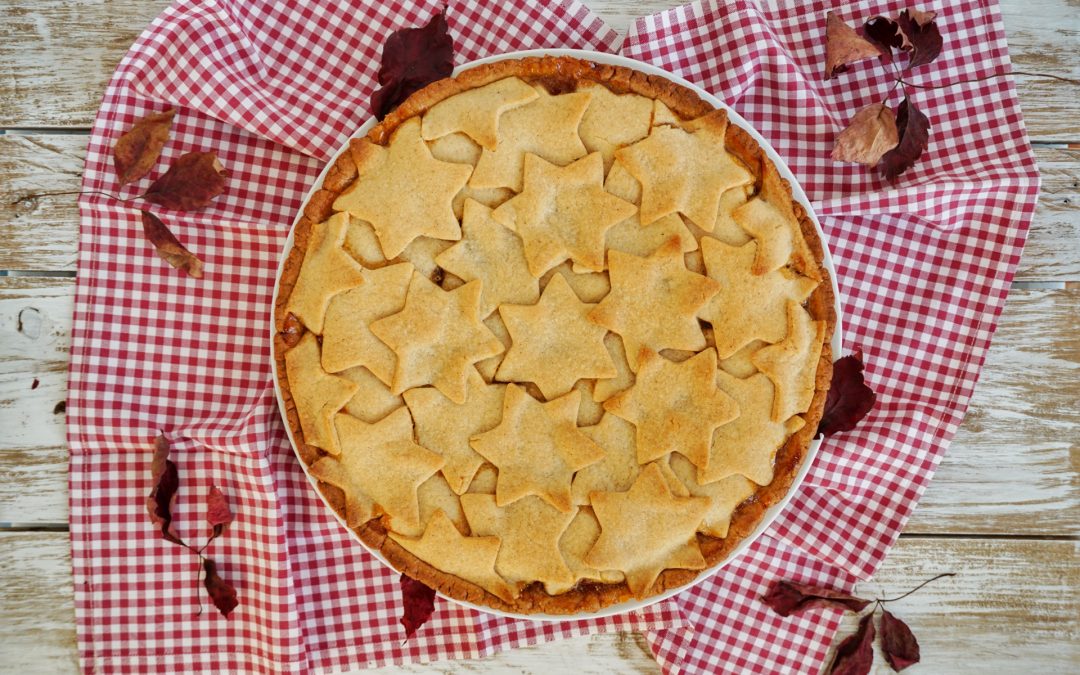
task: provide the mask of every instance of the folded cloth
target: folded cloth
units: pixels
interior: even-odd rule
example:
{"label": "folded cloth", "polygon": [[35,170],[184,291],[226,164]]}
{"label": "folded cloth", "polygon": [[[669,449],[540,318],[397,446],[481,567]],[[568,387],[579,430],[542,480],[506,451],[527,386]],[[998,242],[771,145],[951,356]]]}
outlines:
{"label": "folded cloth", "polygon": [[[932,124],[930,149],[894,190],[865,170],[828,160],[832,139],[853,111],[888,90],[884,71],[859,66],[839,80],[820,81],[825,5],[796,3],[693,5],[637,21],[623,46],[625,54],[678,72],[727,100],[769,138],[815,201],[837,264],[849,343],[862,346],[880,404],[857,431],[826,441],[807,482],[767,535],[715,578],[670,600],[621,617],[545,623],[499,618],[438,599],[432,621],[403,643],[397,576],[354,543],[315,495],[293,455],[276,409],[269,367],[269,311],[278,257],[301,200],[323,165],[366,118],[382,43],[394,29],[426,23],[445,3],[360,0],[320,3],[226,0],[197,0],[171,5],[137,40],[110,82],[90,138],[83,189],[116,192],[110,147],[135,119],[173,106],[179,110],[160,167],[186,152],[214,150],[229,172],[228,191],[200,212],[155,211],[206,264],[205,277],[193,280],[163,265],[143,237],[138,209],[98,195],[83,196],[68,412],[72,548],[80,661],[87,672],[236,671],[310,672],[487,655],[506,648],[599,631],[644,631],[666,671],[817,671],[839,618],[832,612],[779,620],[755,600],[773,579],[788,578],[847,586],[871,573],[897,535],[962,417],[1023,244],[1037,189],[1037,175],[1011,82],[1006,78],[917,95]],[[619,36],[575,0],[544,3],[473,0],[446,5],[458,63],[519,48],[562,47],[615,51]],[[199,543],[209,532],[203,517],[206,490],[218,484],[229,497],[237,519],[207,551],[239,593],[240,605],[227,620],[205,606],[195,556],[159,538],[146,516],[151,440],[161,430],[169,436],[181,479],[175,529]],[[965,79],[1008,67],[1000,17],[984,4],[962,3],[938,18],[947,39],[945,54],[925,71]],[[899,4],[861,3],[840,10],[849,20],[898,10]],[[983,130],[970,122],[995,109],[998,123]],[[971,30],[982,40],[948,41]]]}

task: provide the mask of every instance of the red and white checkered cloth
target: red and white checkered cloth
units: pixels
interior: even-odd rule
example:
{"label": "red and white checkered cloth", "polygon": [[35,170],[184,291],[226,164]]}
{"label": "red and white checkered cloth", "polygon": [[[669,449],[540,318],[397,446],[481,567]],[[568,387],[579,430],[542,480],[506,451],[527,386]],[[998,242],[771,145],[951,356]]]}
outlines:
{"label": "red and white checkered cloth", "polygon": [[[433,620],[406,644],[399,625],[398,577],[353,542],[316,497],[291,451],[276,409],[270,374],[268,315],[278,256],[303,196],[325,162],[364,120],[382,43],[394,29],[426,23],[442,2],[196,0],[174,4],[139,37],[109,85],[89,143],[84,189],[116,191],[110,146],[136,118],[174,105],[179,111],[160,167],[187,151],[215,150],[230,172],[226,194],[194,214],[155,210],[206,264],[206,277],[193,280],[160,261],[143,237],[137,209],[97,195],[83,198],[69,406],[71,527],[80,659],[86,672],[238,671],[307,672],[487,655],[506,648],[596,631],[643,630],[664,670],[691,672],[818,672],[841,616],[825,610],[783,620],[767,611],[756,599],[776,578],[849,586],[873,573],[910,514],[963,417],[1022,248],[1037,196],[1038,174],[1009,77],[912,94],[932,124],[929,150],[894,188],[863,168],[829,160],[833,137],[860,106],[879,101],[891,85],[887,70],[867,61],[834,80],[822,81],[825,11],[833,8],[850,22],[902,9],[908,2],[870,0],[837,7],[823,2],[705,2],[637,20],[621,48],[624,54],[679,73],[726,100],[771,141],[815,203],[837,266],[848,345],[861,345],[879,403],[856,431],[826,440],[806,482],[768,533],[713,579],[640,613],[616,618],[541,624],[491,617],[439,599]],[[575,0],[544,2],[452,1],[446,11],[460,62],[520,48],[565,47],[617,51],[618,36]],[[210,484],[222,485],[236,512],[237,520],[207,551],[239,592],[240,605],[227,621],[205,606],[195,556],[159,538],[145,512],[152,438],[162,429],[170,438],[181,478],[177,523],[181,536],[200,543],[206,535],[204,497]],[[997,5],[973,0],[939,8],[944,54],[910,78],[934,84],[981,77],[1010,67]]]}

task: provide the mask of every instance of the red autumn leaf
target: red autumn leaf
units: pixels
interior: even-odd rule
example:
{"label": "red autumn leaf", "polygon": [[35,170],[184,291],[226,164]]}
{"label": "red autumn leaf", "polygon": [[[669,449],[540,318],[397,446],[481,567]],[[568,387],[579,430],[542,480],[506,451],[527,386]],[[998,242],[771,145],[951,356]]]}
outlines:
{"label": "red autumn leaf", "polygon": [[184,210],[195,210],[203,208],[224,191],[227,173],[213,152],[191,152],[180,157],[172,163],[167,172],[156,180],[143,196],[147,200],[169,209]]}
{"label": "red autumn leaf", "polygon": [[915,163],[928,146],[929,121],[906,96],[898,108],[896,118],[899,140],[898,146],[887,152],[878,167],[889,181],[893,181]]}
{"label": "red autumn leaf", "polygon": [[844,639],[837,648],[834,660],[829,671],[830,675],[865,675],[870,672],[874,658],[873,645],[875,630],[873,624],[873,615],[871,612],[862,618],[856,633]]}
{"label": "red autumn leaf", "polygon": [[434,608],[435,591],[424,584],[402,573],[400,579],[401,593],[404,606],[404,610],[400,622],[404,627],[407,640],[413,636],[417,630],[431,618]]}
{"label": "red autumn leaf", "polygon": [[215,606],[226,619],[238,604],[237,593],[233,586],[218,575],[215,562],[210,559],[204,559],[203,566],[205,572],[204,585]]}
{"label": "red autumn leaf", "polygon": [[891,58],[892,49],[904,49],[909,47],[906,37],[899,27],[898,23],[888,17],[878,15],[865,22],[862,28],[862,33],[867,40],[878,48],[884,61],[889,62]]}
{"label": "red autumn leaf", "polygon": [[834,161],[854,162],[871,166],[876,165],[884,154],[896,146],[899,141],[893,110],[882,104],[872,104],[861,109],[856,113],[849,124],[836,138],[831,156]]}
{"label": "red autumn leaf", "polygon": [[398,30],[389,37],[383,47],[381,67],[378,73],[380,88],[371,95],[371,112],[380,120],[416,91],[430,83],[448,77],[453,69],[453,42],[449,34],[444,9],[424,27]]}
{"label": "red autumn leaf", "polygon": [[761,599],[765,604],[782,617],[797,615],[814,608],[825,607],[858,612],[866,607],[871,601],[852,596],[848,593],[828,588],[787,581],[777,581]]}
{"label": "red autumn leaf", "polygon": [[154,442],[154,453],[151,466],[152,488],[146,503],[151,520],[159,527],[163,538],[179,545],[184,545],[175,532],[172,523],[172,509],[175,504],[179,484],[177,467],[169,458],[169,443],[163,435],[159,435]]}
{"label": "red autumn leaf", "polygon": [[846,71],[849,64],[862,60],[880,55],[878,48],[873,44],[858,34],[855,29],[848,25],[834,13],[830,11],[827,16],[826,37],[826,58],[825,79],[830,79],[837,73]]}
{"label": "red autumn leaf", "polygon": [[900,12],[897,18],[897,24],[910,46],[910,53],[908,68],[912,68],[930,63],[940,54],[943,44],[943,40],[934,20],[937,12],[930,11],[906,10]]}
{"label": "red autumn leaf", "polygon": [[232,522],[233,516],[230,510],[226,499],[222,491],[218,487],[214,486],[210,488],[207,499],[207,517],[208,523],[213,527],[213,538],[219,536],[223,530],[225,526]]}
{"label": "red autumn leaf", "polygon": [[149,115],[139,120],[115,142],[113,150],[114,166],[121,186],[136,181],[144,176],[153,168],[159,157],[162,149],[168,139],[172,120],[176,110],[171,109],[166,111]]}
{"label": "red autumn leaf", "polygon": [[882,652],[894,671],[898,672],[913,664],[918,663],[920,659],[920,652],[918,643],[914,635],[906,623],[886,610],[883,610],[880,627]]}
{"label": "red autumn leaf", "polygon": [[183,246],[162,221],[155,215],[143,209],[142,218],[144,233],[147,238],[154,246],[158,255],[173,267],[182,270],[192,277],[197,278],[202,278],[203,262]]}
{"label": "red autumn leaf", "polygon": [[876,401],[876,395],[865,382],[863,374],[864,367],[861,350],[857,350],[854,354],[840,358],[834,363],[831,383],[817,432],[828,436],[853,429],[872,408]]}

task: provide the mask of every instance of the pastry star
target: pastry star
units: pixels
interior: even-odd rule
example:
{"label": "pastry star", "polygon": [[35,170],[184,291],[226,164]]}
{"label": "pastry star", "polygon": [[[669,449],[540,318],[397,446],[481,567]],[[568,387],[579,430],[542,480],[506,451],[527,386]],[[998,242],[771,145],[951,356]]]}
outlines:
{"label": "pastry star", "polygon": [[575,474],[571,488],[573,503],[580,505],[589,505],[589,494],[598,491],[624,491],[629,489],[640,472],[635,443],[635,428],[633,424],[615,415],[605,415],[597,425],[581,428],[581,431],[591,438],[604,450],[605,454],[602,460],[582,469]]}
{"label": "pastry star", "polygon": [[614,225],[632,215],[637,210],[634,205],[606,192],[603,187],[604,177],[602,158],[599,153],[593,153],[565,167],[550,164],[534,154],[526,154],[524,164],[524,189],[518,195],[496,208],[491,217],[521,235],[530,273],[537,278],[567,258],[592,271],[603,271],[604,265],[605,233]]}
{"label": "pastry star", "polygon": [[699,526],[699,531],[721,539],[727,536],[733,510],[754,493],[756,488],[753,482],[740,475],[735,475],[704,485],[699,484],[694,477],[694,465],[679,453],[672,453],[670,460],[670,467],[677,480],[681,482],[691,496],[704,497],[710,499],[710,506]]}
{"label": "pastry star", "polygon": [[638,597],[644,597],[659,575],[666,568],[703,569],[706,564],[696,540],[696,532],[710,505],[710,500],[705,498],[673,496],[658,465],[646,466],[628,492],[594,492],[591,497],[594,511],[601,527],[601,535],[583,561],[595,569],[624,571],[629,589]]}
{"label": "pastry star", "polygon": [[774,383],[775,391],[772,408],[772,420],[777,423],[808,410],[815,391],[819,357],[823,346],[825,322],[813,320],[807,311],[797,302],[789,301],[787,334],[783,341],[760,349],[751,356],[752,363]]}
{"label": "pastry star", "polygon": [[603,341],[608,330],[587,320],[587,315],[597,305],[582,303],[561,274],[552,277],[536,305],[500,305],[499,312],[512,339],[512,344],[495,375],[498,381],[530,381],[535,383],[545,398],[552,399],[569,392],[580,378],[613,378],[617,372]]}
{"label": "pastry star", "polygon": [[758,244],[753,241],[739,247],[733,247],[710,237],[702,237],[701,244],[705,265],[709,276],[720,283],[720,290],[700,315],[713,325],[715,343],[719,358],[726,359],[756,338],[771,343],[779,342],[786,333],[786,306],[788,301],[803,302],[818,285],[814,280],[801,276],[783,268],[758,275],[747,273],[757,255]]}
{"label": "pastry star", "polygon": [[763,162],[762,187],[759,195],[733,211],[732,219],[758,242],[757,254],[751,271],[758,275],[775,270],[791,262],[798,271],[816,281],[821,281],[821,276],[791,205],[791,195],[790,190],[771,162]]}
{"label": "pastry star", "polygon": [[536,87],[538,97],[531,102],[503,113],[500,122],[500,138],[496,150],[484,149],[470,180],[470,186],[476,188],[508,187],[518,193],[522,189],[524,158],[527,153],[535,154],[552,163],[564,165],[587,154],[577,130],[590,99],[589,92],[576,92],[552,96],[540,87]]}
{"label": "pastry star", "polygon": [[579,87],[579,91],[588,91],[592,97],[578,130],[582,141],[589,152],[599,151],[604,159],[605,170],[610,169],[617,149],[646,137],[649,133],[653,104],[651,99],[632,93],[617,95],[604,85],[586,80]]}
{"label": "pastry star", "polygon": [[643,464],[661,458],[673,451],[680,451],[702,470],[708,466],[714,430],[739,416],[739,408],[734,400],[716,387],[717,360],[715,350],[709,349],[681,363],[672,362],[649,350],[643,350],[635,383],[633,387],[610,398],[603,404],[606,410],[637,425],[637,462]]}
{"label": "pastry star", "polygon": [[[648,256],[673,237],[678,236],[684,253],[697,249],[699,243],[677,212],[667,215],[646,226],[641,223],[639,213],[635,213],[628,218],[616,224],[606,233],[606,245],[609,250],[616,250],[639,256]],[[605,190],[624,200],[634,203],[640,203],[641,195],[641,187],[637,180],[619,163],[615,162],[608,173],[605,183]]]}
{"label": "pastry star", "polygon": [[569,512],[573,509],[570,496],[571,480],[575,472],[601,459],[604,451],[576,427],[580,395],[578,389],[558,399],[542,404],[535,400],[521,386],[507,385],[501,422],[498,427],[474,437],[470,442],[473,448],[499,469],[496,493],[497,505],[504,506],[530,495],[539,496],[560,511]]}
{"label": "pastry star", "polygon": [[397,394],[414,387],[432,384],[452,401],[460,404],[465,402],[467,377],[474,363],[503,352],[504,346],[481,322],[478,313],[482,282],[473,281],[450,292],[444,291],[421,274],[414,272],[403,309],[398,313],[373,322],[370,326],[372,332],[395,352],[397,359],[391,390]]}
{"label": "pastry star", "polygon": [[412,118],[400,126],[392,135],[387,148],[363,139],[352,141],[351,151],[358,170],[358,179],[332,204],[335,211],[345,211],[370,223],[375,231],[386,259],[396,258],[414,238],[424,235],[447,240],[460,240],[460,228],[451,206],[453,198],[465,185],[472,171],[468,165],[435,160],[420,135],[421,119]]}
{"label": "pastry star", "polygon": [[574,577],[559,550],[559,540],[575,516],[576,509],[565,513],[551,506],[538,497],[525,497],[503,507],[497,506],[495,496],[486,494],[466,494],[461,497],[461,502],[473,534],[481,536],[499,536],[501,544],[495,566],[496,573],[509,581],[526,584],[532,581],[542,581],[551,593],[557,587],[565,588],[574,583]]}
{"label": "pastry star", "polygon": [[407,390],[404,394],[406,404],[413,415],[418,441],[423,445],[441,454],[445,460],[442,472],[453,491],[460,495],[466,491],[484,459],[471,448],[469,440],[472,436],[494,428],[501,419],[505,385],[490,385],[474,370],[468,374],[466,400],[464,404],[456,404],[433,388],[416,388]]}
{"label": "pastry star", "polygon": [[349,223],[348,215],[340,212],[324,222],[312,226],[308,245],[297,280],[286,307],[286,312],[293,314],[315,333],[322,333],[325,314],[332,299],[338,294],[361,284],[363,268],[343,248]]}
{"label": "pastry star", "polygon": [[322,345],[322,363],[328,372],[339,372],[355,366],[365,366],[387,385],[391,384],[395,362],[394,353],[372,333],[369,327],[373,321],[400,311],[404,304],[413,268],[408,262],[363,272],[364,285],[335,296],[327,309]]}
{"label": "pastry star", "polygon": [[705,339],[696,315],[718,291],[721,286],[715,281],[686,269],[678,238],[673,238],[648,257],[643,258],[615,251],[609,251],[608,261],[612,290],[589,315],[590,320],[622,336],[628,361],[631,367],[636,370],[639,351],[643,347],[658,351],[668,348],[695,351],[705,348]]}
{"label": "pastry star", "polygon": [[460,533],[445,513],[437,510],[419,539],[406,538],[393,532],[388,533],[389,537],[407,551],[442,571],[475,584],[508,603],[518,595],[495,571],[495,564],[500,546],[500,539],[492,536],[478,537],[473,536],[467,537]]}
{"label": "pastry star", "polygon": [[[368,424],[348,415],[340,414],[334,420],[341,441],[342,451],[339,461],[349,481],[337,486],[347,491],[353,490],[370,499],[390,517],[389,527],[395,530],[395,521],[400,520],[403,528],[418,528],[420,515],[417,488],[442,467],[443,458],[414,442],[412,421],[407,408],[399,408],[385,418],[373,424]],[[388,466],[393,468],[393,480],[387,480]]]}
{"label": "pastry star", "polygon": [[765,413],[771,413],[775,387],[766,375],[758,372],[746,379],[739,379],[720,369],[717,373],[717,386],[736,402],[741,414],[731,422],[720,427],[714,433],[710,457],[706,468],[697,470],[697,483],[704,485],[735,475],[742,475],[760,485],[767,485],[773,481],[773,461],[777,450],[788,437],[804,425],[802,418],[795,416],[779,422],[773,420]]}
{"label": "pastry star", "polygon": [[679,127],[654,127],[646,139],[615,151],[615,156],[642,185],[641,222],[647,225],[661,217],[676,212],[684,214],[704,231],[713,231],[721,195],[725,190],[751,182],[751,175],[731,158],[725,148],[725,136],[728,123],[725,111],[717,110],[693,121],[695,129],[691,134]]}
{"label": "pastry star", "polygon": [[527,270],[524,248],[521,239],[513,232],[491,218],[491,209],[469,198],[465,201],[462,225],[463,239],[436,257],[435,262],[441,267],[466,281],[478,279],[483,282],[480,315],[486,317],[502,303],[531,304],[536,302],[540,295],[539,282]]}
{"label": "pastry star", "polygon": [[358,385],[344,378],[327,373],[320,364],[320,348],[314,333],[306,332],[298,344],[285,354],[286,371],[305,443],[323,449],[332,455],[340,455],[340,445],[332,420],[358,390]]}
{"label": "pastry star", "polygon": [[510,77],[457,94],[434,105],[424,114],[422,129],[423,138],[430,141],[461,131],[487,150],[495,151],[498,138],[499,118],[505,111],[520,106],[537,98],[538,94],[535,89],[516,77]]}

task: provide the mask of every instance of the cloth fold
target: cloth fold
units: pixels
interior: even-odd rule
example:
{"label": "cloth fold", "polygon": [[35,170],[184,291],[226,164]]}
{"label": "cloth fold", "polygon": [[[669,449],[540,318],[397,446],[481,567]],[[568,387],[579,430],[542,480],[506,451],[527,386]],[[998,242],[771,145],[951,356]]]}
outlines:
{"label": "cloth fold", "polygon": [[[873,573],[904,524],[963,417],[1024,242],[1038,190],[1038,174],[1009,77],[910,94],[931,122],[931,147],[894,187],[864,168],[829,160],[833,137],[860,106],[879,101],[891,87],[888,70],[868,61],[833,80],[821,80],[826,10],[835,9],[849,22],[900,10],[901,2],[866,0],[837,7],[821,2],[700,2],[636,20],[621,47],[624,54],[678,73],[724,99],[761,131],[791,167],[816,207],[837,266],[847,346],[861,346],[880,403],[857,430],[826,440],[805,483],[766,535],[710,580],[641,612],[617,617],[546,623],[503,619],[439,599],[433,619],[407,644],[401,641],[397,576],[351,540],[312,490],[293,454],[276,410],[270,378],[269,311],[279,253],[302,198],[324,164],[366,117],[382,43],[394,29],[426,23],[444,2],[301,2],[194,0],[170,6],[137,40],[109,84],[88,147],[84,189],[115,191],[110,146],[134,119],[174,105],[178,111],[160,166],[191,150],[215,150],[230,174],[226,193],[196,214],[154,210],[207,265],[203,280],[190,279],[163,265],[142,237],[138,210],[101,196],[83,196],[68,413],[72,549],[80,659],[86,672],[218,670],[320,672],[397,663],[483,656],[512,647],[598,631],[643,630],[659,663],[669,672],[817,672],[840,616],[826,611],[782,620],[756,600],[778,578],[848,587]],[[618,35],[576,0],[550,2],[470,0],[445,4],[458,63],[509,50],[556,46],[615,52]],[[150,440],[160,429],[170,437],[181,480],[175,525],[183,538],[200,543],[208,534],[201,510],[210,485],[222,486],[237,519],[206,552],[238,590],[241,605],[228,620],[204,609],[195,556],[155,536],[143,509],[149,485]],[[946,42],[941,58],[912,75],[919,83],[982,77],[1009,68],[1000,16],[993,2],[953,2],[937,16]]]}

